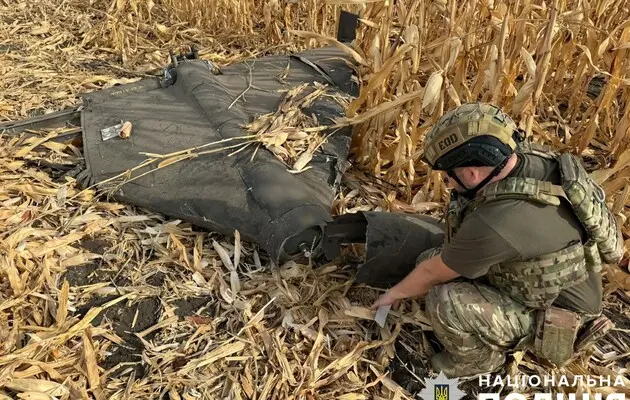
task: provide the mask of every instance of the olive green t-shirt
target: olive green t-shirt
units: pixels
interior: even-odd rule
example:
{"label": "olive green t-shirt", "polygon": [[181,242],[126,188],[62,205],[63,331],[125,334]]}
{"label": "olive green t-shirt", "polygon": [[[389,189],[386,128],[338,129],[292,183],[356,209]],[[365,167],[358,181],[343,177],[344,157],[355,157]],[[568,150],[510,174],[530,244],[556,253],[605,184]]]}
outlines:
{"label": "olive green t-shirt", "polygon": [[[578,240],[584,241],[586,235],[578,219],[564,202],[559,207],[536,204],[528,201],[511,199],[491,202],[482,205],[466,216],[451,241],[444,245],[441,255],[444,263],[463,277],[473,279],[484,276],[492,265],[502,262],[522,260],[559,250]],[[580,312],[591,313],[599,313],[602,305],[602,285],[600,273],[591,273],[589,279],[561,292],[554,305]],[[561,181],[556,161],[533,155],[518,154],[518,163],[508,176],[521,176],[550,181],[557,184]]]}

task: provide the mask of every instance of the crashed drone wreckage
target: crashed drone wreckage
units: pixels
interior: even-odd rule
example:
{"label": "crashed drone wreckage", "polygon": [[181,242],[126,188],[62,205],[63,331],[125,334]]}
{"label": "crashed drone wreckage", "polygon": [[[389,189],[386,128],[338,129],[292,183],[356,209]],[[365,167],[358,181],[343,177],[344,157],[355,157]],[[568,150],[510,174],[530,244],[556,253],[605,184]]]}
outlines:
{"label": "crashed drone wreckage", "polygon": [[[351,137],[349,127],[320,132],[325,138],[312,153],[307,167],[295,174],[275,153],[263,146],[240,146],[237,152],[231,144],[249,135],[246,126],[262,115],[278,115],[287,97],[299,87],[320,90],[324,95],[311,98],[302,110],[306,116],[314,116],[317,127],[326,127],[345,114],[345,109],[333,96],[354,97],[359,89],[353,80],[353,70],[345,52],[333,47],[324,47],[289,55],[274,55],[232,64],[220,70],[209,61],[200,60],[195,48],[188,54],[173,56],[162,75],[81,95],[82,104],[69,109],[22,121],[0,124],[0,133],[18,135],[31,130],[79,125],[55,140],[67,140],[69,135],[81,135],[86,167],[74,174],[81,188],[110,185],[113,199],[186,221],[230,237],[237,230],[243,239],[259,245],[277,265],[297,256],[330,261],[340,254],[341,246],[346,243],[366,242],[366,256],[356,281],[371,284],[391,283],[405,276],[400,273],[413,265],[420,249],[441,244],[444,237],[442,229],[429,217],[382,212],[363,212],[332,217],[331,207],[346,167]],[[189,149],[202,149],[211,143],[231,143],[223,148],[196,152],[192,157]],[[161,163],[147,163],[147,155],[151,155]],[[303,90],[300,96],[309,96],[309,90]],[[419,237],[431,243],[417,243]],[[116,178],[122,176],[123,180],[115,185]],[[382,264],[391,266],[383,272]],[[160,158],[164,154],[175,157]]]}

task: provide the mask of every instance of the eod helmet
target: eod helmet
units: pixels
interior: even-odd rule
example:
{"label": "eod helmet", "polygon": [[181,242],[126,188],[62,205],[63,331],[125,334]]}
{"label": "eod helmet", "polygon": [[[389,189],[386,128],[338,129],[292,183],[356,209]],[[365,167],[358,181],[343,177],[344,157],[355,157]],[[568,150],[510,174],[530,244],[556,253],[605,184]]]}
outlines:
{"label": "eod helmet", "polygon": [[433,169],[447,171],[457,167],[472,166],[496,166],[513,153],[517,145],[515,138],[518,134],[518,128],[515,122],[498,107],[484,103],[468,103],[460,106],[443,115],[425,137],[423,160],[429,164]]}
{"label": "eod helmet", "polygon": [[495,167],[494,172],[476,188],[468,190],[474,192],[480,187],[484,185],[501,171],[516,148],[521,135],[519,128],[513,120],[499,108],[490,104],[477,102],[464,104],[446,113],[425,136],[423,160],[436,170],[445,171],[465,188],[453,172],[456,167],[478,166],[486,166]]}

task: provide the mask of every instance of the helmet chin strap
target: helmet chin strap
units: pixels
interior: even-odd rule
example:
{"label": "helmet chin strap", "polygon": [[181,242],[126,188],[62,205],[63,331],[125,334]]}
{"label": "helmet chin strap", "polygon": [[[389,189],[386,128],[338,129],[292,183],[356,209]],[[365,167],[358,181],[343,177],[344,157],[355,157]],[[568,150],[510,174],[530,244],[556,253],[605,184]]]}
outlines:
{"label": "helmet chin strap", "polygon": [[464,190],[463,192],[458,192],[458,194],[469,199],[471,199],[475,197],[478,191],[491,181],[495,177],[501,172],[506,165],[510,157],[506,157],[499,165],[497,165],[489,175],[477,185],[473,188],[467,188],[462,182],[453,170],[447,172],[449,176],[453,178]]}

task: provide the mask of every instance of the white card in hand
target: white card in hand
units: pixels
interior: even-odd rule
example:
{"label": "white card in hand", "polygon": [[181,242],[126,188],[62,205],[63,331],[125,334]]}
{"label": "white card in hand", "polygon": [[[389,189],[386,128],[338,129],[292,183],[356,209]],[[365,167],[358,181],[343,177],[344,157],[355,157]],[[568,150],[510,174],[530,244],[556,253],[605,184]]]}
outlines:
{"label": "white card in hand", "polygon": [[380,327],[384,327],[386,319],[390,309],[391,309],[391,305],[387,305],[385,306],[381,306],[377,309],[376,314],[374,319]]}

